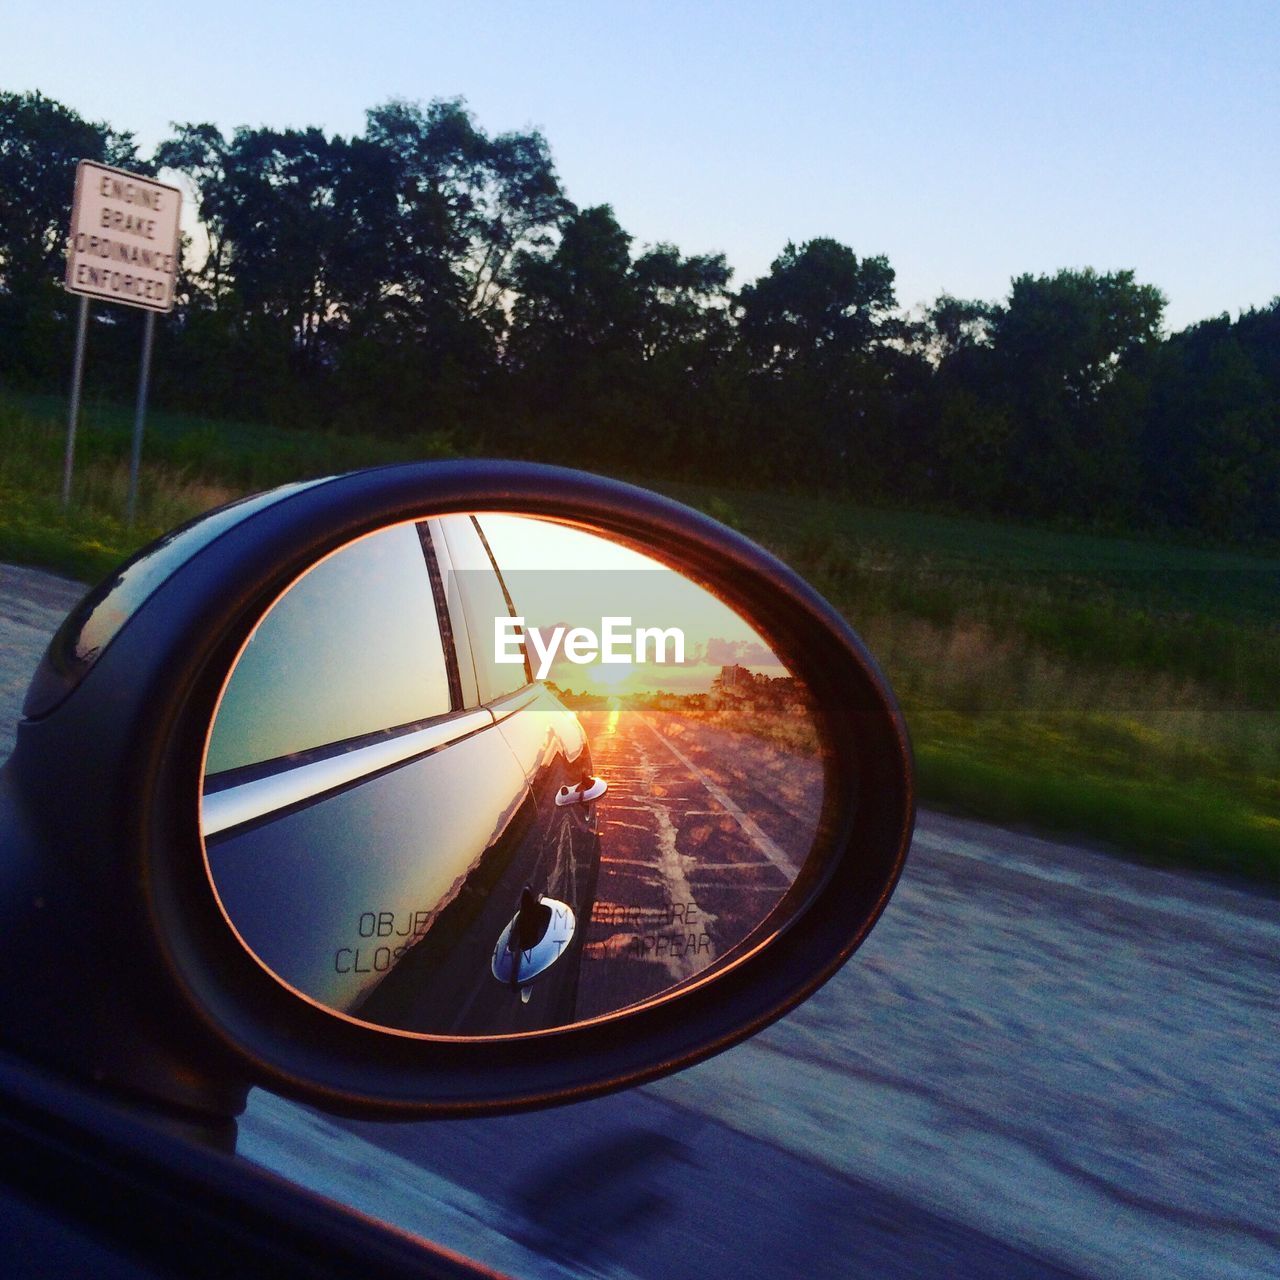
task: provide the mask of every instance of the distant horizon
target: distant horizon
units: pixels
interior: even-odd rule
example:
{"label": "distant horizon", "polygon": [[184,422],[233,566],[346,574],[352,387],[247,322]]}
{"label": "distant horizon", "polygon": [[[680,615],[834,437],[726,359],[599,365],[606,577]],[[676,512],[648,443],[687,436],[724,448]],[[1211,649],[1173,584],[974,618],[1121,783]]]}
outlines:
{"label": "distant horizon", "polygon": [[[536,678],[604,693],[668,692],[704,693],[726,666],[744,662],[785,673],[786,668],[764,642],[756,629],[727,604],[680,572],[603,536],[553,521],[501,513],[477,513],[525,636],[525,649]],[[599,632],[606,619],[620,629],[619,656],[606,658],[596,645],[590,657],[570,659],[560,636],[571,627]],[[642,646],[632,633],[641,626],[679,633],[679,650],[662,640]],[[537,668],[546,660],[545,674]]]}
{"label": "distant horizon", "polygon": [[[315,125],[331,135],[360,133],[365,110],[389,99],[464,98],[486,132],[542,129],[569,197],[582,207],[608,203],[637,246],[673,242],[686,254],[724,253],[737,288],[764,275],[785,246],[827,235],[865,257],[884,254],[895,269],[898,305],[912,313],[943,294],[999,302],[1019,274],[1049,275],[1062,268],[1127,269],[1166,294],[1166,330],[1266,306],[1280,291],[1279,207],[1280,21],[1266,2],[1186,3],[1143,14],[1082,2],[1048,11],[1027,2],[975,13],[924,1],[883,9],[823,2],[794,7],[710,3],[693,13],[668,2],[608,10],[570,2],[528,11],[482,1],[466,11],[383,2],[316,20],[315,9],[290,2],[267,8],[226,0],[219,19],[238,38],[196,50],[173,33],[172,8],[138,0],[127,28],[88,22],[89,6],[72,1],[62,23],[28,0],[14,0],[0,62],[0,87],[42,92],[85,116],[134,133],[148,156],[175,121],[285,128]],[[93,41],[67,41],[66,29],[94,30]]]}

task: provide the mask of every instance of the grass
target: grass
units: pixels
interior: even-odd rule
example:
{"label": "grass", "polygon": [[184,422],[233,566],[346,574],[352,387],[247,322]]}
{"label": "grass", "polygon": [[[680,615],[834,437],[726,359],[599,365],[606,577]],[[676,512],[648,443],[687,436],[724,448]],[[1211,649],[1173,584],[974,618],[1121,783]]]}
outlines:
{"label": "grass", "polygon": [[[869,508],[821,498],[658,483],[659,487],[737,527],[781,554],[845,612],[876,654],[900,697],[913,735],[924,802],[974,816],[1101,840],[1159,862],[1238,874],[1280,886],[1280,559],[1240,552],[1061,532],[972,519]],[[90,581],[163,529],[231,497],[288,480],[416,457],[447,456],[454,446],[440,434],[399,441],[270,428],[158,413],[150,416],[138,524],[130,531],[122,521],[131,412],[91,403],[83,418],[73,508],[64,514],[58,503],[65,407],[57,398],[0,396],[0,559],[42,564]]]}
{"label": "grass", "polygon": [[1241,875],[1280,887],[1280,559],[1245,553],[1058,532],[967,519],[861,508],[808,496],[803,498],[667,486],[669,491],[736,525],[793,564],[850,618],[885,670],[903,706],[916,750],[921,793],[927,803],[974,816],[1103,840],[1155,861]]}
{"label": "grass", "polygon": [[0,559],[38,564],[90,581],[104,575],[127,554],[173,526],[234,497],[289,482],[383,463],[450,456],[454,452],[446,435],[431,434],[391,441],[369,436],[340,435],[204,419],[194,415],[153,412],[147,418],[136,525],[129,530],[124,521],[133,410],[102,401],[85,404],[78,431],[71,507],[64,513],[59,500],[65,439],[65,402],[57,397],[0,393]]}

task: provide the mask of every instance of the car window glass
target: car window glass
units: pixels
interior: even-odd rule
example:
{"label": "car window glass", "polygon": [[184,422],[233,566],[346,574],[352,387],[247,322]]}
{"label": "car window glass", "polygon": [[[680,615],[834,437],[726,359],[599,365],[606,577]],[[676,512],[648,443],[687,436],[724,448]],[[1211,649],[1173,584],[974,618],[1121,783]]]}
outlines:
{"label": "car window glass", "polygon": [[447,713],[451,708],[447,668],[429,575],[417,527],[403,524],[365,538],[314,566],[278,600],[249,641],[222,698],[210,742],[207,771],[212,773],[253,764]]}
{"label": "car window glass", "polygon": [[461,596],[469,635],[481,702],[488,702],[519,689],[528,683],[530,678],[525,665],[497,663],[493,641],[495,618],[513,615],[508,600],[492,559],[473,518],[469,516],[444,517],[441,523],[449,549],[453,573]]}

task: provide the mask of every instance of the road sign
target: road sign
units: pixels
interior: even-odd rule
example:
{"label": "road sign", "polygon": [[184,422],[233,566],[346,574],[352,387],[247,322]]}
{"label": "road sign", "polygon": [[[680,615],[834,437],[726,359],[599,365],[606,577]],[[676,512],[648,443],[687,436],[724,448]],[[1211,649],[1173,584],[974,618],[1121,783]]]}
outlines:
{"label": "road sign", "polygon": [[168,312],[173,308],[179,251],[180,189],[148,178],[84,159],[77,166],[64,286],[80,298],[62,486],[62,505],[70,504],[89,302],[91,296],[147,310],[132,447],[126,519],[131,527],[136,513],[142,442],[156,312]]}
{"label": "road sign", "polygon": [[166,313],[173,308],[178,261],[181,191],[176,187],[98,163],[83,160],[78,163],[68,247],[65,287],[74,293]]}

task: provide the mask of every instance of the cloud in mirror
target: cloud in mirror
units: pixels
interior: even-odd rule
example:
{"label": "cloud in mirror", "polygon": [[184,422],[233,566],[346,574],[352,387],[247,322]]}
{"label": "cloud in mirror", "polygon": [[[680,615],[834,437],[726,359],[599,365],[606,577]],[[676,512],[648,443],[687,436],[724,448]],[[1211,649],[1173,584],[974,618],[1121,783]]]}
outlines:
{"label": "cloud in mirror", "polygon": [[755,945],[784,919],[787,893],[815,854],[824,790],[819,733],[807,693],[754,626],[706,588],[637,549],[575,526],[500,513],[436,517],[379,531],[330,555],[295,582],[257,624],[229,675],[210,731],[200,812],[211,884],[228,923],[264,969],[299,995],[342,1016],[413,1035],[486,1036],[544,1031],[613,1013],[671,991]]}

